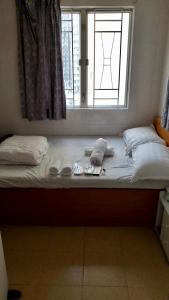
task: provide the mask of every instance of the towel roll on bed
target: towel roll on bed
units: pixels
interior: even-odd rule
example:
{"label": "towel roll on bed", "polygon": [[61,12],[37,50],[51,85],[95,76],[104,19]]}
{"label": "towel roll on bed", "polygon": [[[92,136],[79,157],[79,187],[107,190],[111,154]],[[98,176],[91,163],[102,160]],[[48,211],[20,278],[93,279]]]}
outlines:
{"label": "towel roll on bed", "polygon": [[[113,157],[114,155],[114,151],[112,147],[108,146],[106,149],[104,156],[107,157]],[[91,156],[92,153],[94,149],[93,147],[89,147],[87,148],[86,148],[84,152],[85,154],[85,156]]]}
{"label": "towel roll on bed", "polygon": [[60,160],[56,160],[49,169],[49,175],[51,176],[55,176],[59,174],[61,167],[61,161]]}
{"label": "towel roll on bed", "polygon": [[102,164],[107,147],[107,141],[101,138],[100,138],[98,139],[97,139],[94,145],[94,148],[90,157],[90,161],[92,165],[97,166],[101,166]]}

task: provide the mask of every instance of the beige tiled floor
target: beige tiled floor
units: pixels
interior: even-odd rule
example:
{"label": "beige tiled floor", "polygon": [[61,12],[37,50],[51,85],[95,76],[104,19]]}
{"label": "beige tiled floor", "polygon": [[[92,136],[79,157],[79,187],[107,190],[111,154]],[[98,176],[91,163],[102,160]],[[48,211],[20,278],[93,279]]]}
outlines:
{"label": "beige tiled floor", "polygon": [[48,300],[169,300],[169,265],[166,260],[157,238],[153,230],[142,228],[104,228],[38,227],[3,227],[2,232],[3,242],[10,286],[21,289],[23,293],[22,300],[39,300],[43,299]]}

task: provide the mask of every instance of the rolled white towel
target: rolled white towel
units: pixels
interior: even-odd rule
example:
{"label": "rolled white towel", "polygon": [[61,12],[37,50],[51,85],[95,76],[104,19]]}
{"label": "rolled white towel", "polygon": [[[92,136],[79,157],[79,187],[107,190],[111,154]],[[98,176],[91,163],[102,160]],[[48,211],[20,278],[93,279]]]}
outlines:
{"label": "rolled white towel", "polygon": [[57,161],[53,162],[49,169],[49,175],[51,176],[55,176],[59,174],[61,166],[61,161],[59,160],[55,160]]}
{"label": "rolled white towel", "polygon": [[[112,147],[108,146],[106,149],[104,156],[106,157],[110,157],[114,156],[114,149]],[[88,147],[90,148],[86,148],[84,152],[85,154],[85,156],[89,156],[93,153],[91,152],[95,149],[92,147]]]}
{"label": "rolled white towel", "polygon": [[72,164],[70,163],[64,163],[61,170],[60,175],[63,176],[70,176],[72,173]]}
{"label": "rolled white towel", "polygon": [[92,165],[97,166],[101,166],[107,146],[107,141],[101,138],[99,138],[95,143],[94,148],[90,157],[90,161]]}

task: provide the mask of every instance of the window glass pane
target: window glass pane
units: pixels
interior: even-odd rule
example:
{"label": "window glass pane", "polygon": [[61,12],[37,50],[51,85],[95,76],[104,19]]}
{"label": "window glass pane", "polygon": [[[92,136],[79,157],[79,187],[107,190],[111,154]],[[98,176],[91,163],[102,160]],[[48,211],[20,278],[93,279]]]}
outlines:
{"label": "window glass pane", "polygon": [[106,107],[116,106],[118,105],[118,101],[113,99],[108,100],[106,99],[95,99],[94,104],[95,107],[103,107],[108,106]]}
{"label": "window glass pane", "polygon": [[64,76],[65,90],[72,90],[73,88],[73,69],[72,52],[72,33],[70,32],[63,31],[62,34],[62,48],[63,64]]}
{"label": "window glass pane", "polygon": [[70,21],[62,20],[62,32],[72,32],[72,22]]}
{"label": "window glass pane", "polygon": [[108,31],[112,32],[113,31],[121,31],[121,21],[110,21],[106,20],[108,21],[95,21],[95,31],[102,31],[100,32]]}
{"label": "window glass pane", "polygon": [[80,98],[81,90],[80,79],[81,81],[80,74],[80,68],[79,64],[80,54],[80,13],[69,13],[63,12],[62,15],[62,50],[63,68],[65,88],[67,106],[71,107],[75,107],[80,106]]}
{"label": "window glass pane", "polygon": [[62,12],[61,16],[61,20],[71,20],[71,13],[66,12]]}
{"label": "window glass pane", "polygon": [[120,45],[120,33],[107,33],[103,32],[105,33],[96,33],[95,36],[95,49],[100,49],[100,51],[96,51],[95,54],[95,71],[97,75],[96,77],[95,75],[95,88],[98,89],[118,89],[119,73],[119,67]]}
{"label": "window glass pane", "polygon": [[118,90],[106,90],[102,89],[104,90],[95,90],[95,94],[93,95],[95,95],[95,99],[108,99],[106,100],[112,99],[116,99],[117,101],[118,97]]}
{"label": "window glass pane", "polygon": [[104,12],[106,13],[98,13],[95,15],[95,19],[98,20],[121,20],[122,16],[122,13],[108,13]]}
{"label": "window glass pane", "polygon": [[126,82],[128,74],[127,73],[127,67],[128,53],[128,49],[129,31],[129,13],[123,13],[123,17],[122,32],[122,37],[121,56],[121,70],[120,74],[119,93],[119,105],[123,105],[126,94]]}
{"label": "window glass pane", "polygon": [[[128,51],[128,43],[130,12],[120,13],[88,13],[88,57],[89,61],[88,72],[88,88],[87,97],[89,106],[105,106],[124,105],[126,96],[126,77],[127,73]],[[117,18],[121,18],[121,21],[117,21]],[[102,21],[98,21],[99,17]]]}
{"label": "window glass pane", "polygon": [[88,57],[89,61],[88,70],[87,69],[88,73],[87,80],[88,78],[87,85],[88,88],[87,99],[89,107],[94,105],[94,83],[95,75],[94,77],[95,72],[95,68],[94,53],[94,47],[95,49],[94,40],[94,35],[95,37],[94,28],[94,13],[90,13],[89,15],[88,13]]}

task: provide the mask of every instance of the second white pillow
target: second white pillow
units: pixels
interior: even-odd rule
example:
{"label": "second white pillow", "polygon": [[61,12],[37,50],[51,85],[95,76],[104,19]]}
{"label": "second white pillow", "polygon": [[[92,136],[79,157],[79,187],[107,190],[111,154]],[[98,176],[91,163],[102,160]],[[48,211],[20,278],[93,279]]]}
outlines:
{"label": "second white pillow", "polygon": [[134,173],[132,177],[132,182],[134,182],[138,180],[169,180],[169,148],[164,145],[159,144],[155,143],[149,143],[145,144],[139,145],[133,153],[134,167]]}
{"label": "second white pillow", "polygon": [[128,129],[123,132],[123,136],[126,146],[126,153],[127,155],[131,155],[133,150],[139,145],[151,142],[165,145],[165,141],[162,138],[161,139],[153,128],[153,127],[148,126],[150,127],[140,127]]}

